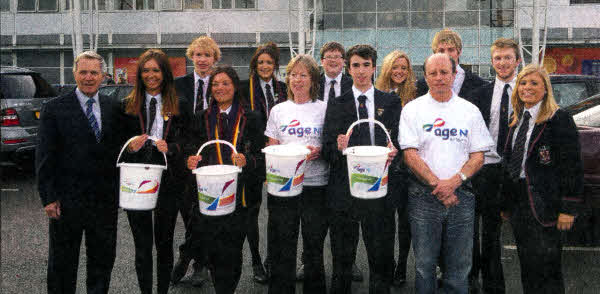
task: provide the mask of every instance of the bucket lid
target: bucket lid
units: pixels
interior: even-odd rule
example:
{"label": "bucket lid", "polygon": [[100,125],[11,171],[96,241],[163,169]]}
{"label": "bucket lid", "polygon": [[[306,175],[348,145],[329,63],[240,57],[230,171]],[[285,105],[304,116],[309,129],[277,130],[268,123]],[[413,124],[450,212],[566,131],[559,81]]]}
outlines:
{"label": "bucket lid", "polygon": [[268,146],[262,149],[262,152],[270,155],[295,157],[296,156],[305,156],[310,154],[310,150],[303,145],[293,144],[284,144],[282,145],[274,145]]}
{"label": "bucket lid", "polygon": [[242,171],[239,167],[232,165],[207,165],[209,166],[204,166],[197,168],[192,171],[195,174],[206,176],[215,176],[224,175],[232,173],[238,173]]}
{"label": "bucket lid", "polygon": [[167,169],[167,167],[163,165],[148,164],[142,163],[128,163],[122,162],[117,164],[118,167],[133,167],[150,168],[157,168],[165,170]]}
{"label": "bucket lid", "polygon": [[379,146],[355,146],[347,148],[345,151],[344,149],[344,154],[362,157],[368,157],[387,156],[387,154],[392,151],[387,147]]}

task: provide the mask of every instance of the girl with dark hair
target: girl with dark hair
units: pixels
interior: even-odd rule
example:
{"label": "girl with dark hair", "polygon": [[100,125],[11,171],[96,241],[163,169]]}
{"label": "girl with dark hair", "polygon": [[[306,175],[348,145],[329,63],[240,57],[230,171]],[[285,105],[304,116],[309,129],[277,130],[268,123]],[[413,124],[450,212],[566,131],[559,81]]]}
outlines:
{"label": "girl with dark hair", "polygon": [[[279,68],[280,51],[275,43],[270,42],[258,47],[253,56],[250,63],[250,79],[245,83],[242,92],[242,96],[249,109],[262,112],[262,119],[265,124],[271,109],[277,104],[287,100],[287,89],[285,83],[277,80],[276,73]],[[262,198],[258,197],[254,203],[249,203],[249,209],[247,235],[249,246],[252,256],[253,272],[254,280],[260,283],[265,283],[268,277],[262,264],[262,259],[259,250],[259,242],[258,219]],[[253,194],[262,195],[263,184],[259,184],[248,188],[253,189]],[[265,262],[268,269],[268,261]]]}
{"label": "girl with dark hair", "polygon": [[[189,170],[195,169],[197,165],[234,164],[244,169],[238,176],[237,189],[235,196],[235,210],[230,214],[219,216],[210,216],[202,215],[199,220],[200,224],[193,224],[192,236],[198,236],[203,246],[197,247],[204,251],[202,256],[206,256],[216,293],[234,293],[241,275],[243,258],[243,245],[246,233],[249,204],[257,202],[256,198],[260,198],[262,194],[255,194],[249,187],[262,184],[265,172],[264,158],[261,152],[265,142],[262,132],[264,123],[259,112],[246,110],[239,96],[239,79],[234,69],[229,66],[220,66],[215,69],[210,78],[208,90],[212,97],[209,107],[193,118],[192,129],[188,132],[185,153],[192,156],[187,157],[187,166]],[[236,154],[228,147],[221,144],[208,145],[199,156],[195,156],[197,151],[203,143],[215,139],[226,140],[234,145],[238,153]]]}
{"label": "girl with dark hair", "polygon": [[174,86],[173,74],[170,68],[167,55],[159,49],[149,49],[140,56],[137,63],[136,83],[131,93],[123,100],[120,113],[119,123],[122,128],[122,142],[135,135],[139,134],[128,146],[128,151],[123,154],[122,161],[150,163],[164,165],[163,153],[167,154],[168,168],[162,175],[157,204],[154,211],[145,210],[126,210],[127,215],[134,239],[135,249],[135,265],[140,289],[143,294],[151,294],[153,286],[153,262],[152,258],[153,236],[157,254],[157,293],[167,293],[170,281],[170,275],[173,265],[173,237],[177,214],[177,210],[174,199],[176,193],[182,193],[184,174],[184,163],[181,151],[183,147],[183,133],[190,116],[186,111],[185,100],[178,99]]}

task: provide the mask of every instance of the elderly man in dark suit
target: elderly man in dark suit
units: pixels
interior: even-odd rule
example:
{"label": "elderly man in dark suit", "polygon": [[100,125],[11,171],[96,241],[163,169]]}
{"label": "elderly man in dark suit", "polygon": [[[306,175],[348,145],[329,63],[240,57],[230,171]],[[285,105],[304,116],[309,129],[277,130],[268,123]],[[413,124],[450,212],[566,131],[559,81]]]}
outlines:
{"label": "elderly man in dark suit", "polygon": [[47,293],[76,293],[76,287],[80,245],[84,233],[87,255],[87,293],[107,293],[116,253],[117,209],[116,169],[115,165],[117,146],[113,138],[117,137],[113,123],[116,108],[110,98],[98,94],[98,88],[103,80],[106,66],[102,57],[95,52],[87,51],[78,55],[74,62],[73,71],[77,87],[74,91],[48,102],[42,110],[36,155],[36,167],[39,194],[46,213],[49,218],[49,251],[47,281]]}
{"label": "elderly man in dark suit", "polygon": [[[492,65],[497,73],[494,81],[477,89],[469,95],[472,103],[478,107],[495,143],[495,147],[485,153],[484,165],[477,175],[473,177],[472,181],[476,197],[473,249],[473,261],[470,276],[471,293],[476,293],[478,289],[479,272],[481,271],[483,284],[482,290],[486,293],[505,293],[503,270],[501,260],[501,245],[500,241],[501,225],[500,211],[501,199],[500,191],[503,173],[502,166],[502,154],[509,128],[508,124],[512,109],[510,101],[515,86],[517,70],[520,60],[518,45],[513,39],[500,38],[493,43],[491,47]],[[482,234],[481,243],[479,239],[479,220],[481,216]]]}
{"label": "elderly man in dark suit", "polygon": [[[179,97],[185,98],[189,102],[187,111],[195,116],[208,107],[209,103],[208,83],[214,64],[220,60],[221,52],[216,42],[211,38],[207,36],[201,36],[192,41],[188,47],[185,55],[193,62],[195,68],[193,72],[175,79],[175,86]],[[195,255],[200,251],[192,248],[199,242],[192,242],[191,230],[189,228],[192,218],[199,217],[199,211],[197,207],[195,178],[190,174],[189,185],[186,186],[186,191],[176,198],[177,206],[185,225],[186,231],[185,236],[186,242],[179,247],[180,254],[178,260],[174,266],[171,280],[174,284],[179,282],[185,275],[192,259],[196,260],[193,265],[194,272],[191,277],[191,281],[194,286],[200,286],[208,279],[208,275],[201,257]]]}
{"label": "elderly man in dark suit", "polygon": [[331,248],[333,257],[333,270],[331,288],[331,294],[351,293],[352,266],[356,252],[356,244],[361,226],[369,263],[370,293],[389,293],[391,272],[393,271],[393,239],[388,240],[394,224],[393,211],[388,196],[376,199],[358,199],[350,195],[346,159],[341,152],[348,146],[363,145],[387,145],[393,149],[388,158],[393,159],[398,151],[390,142],[386,142],[386,136],[381,128],[377,128],[373,123],[364,123],[356,127],[350,136],[345,135],[348,128],[355,120],[370,118],[382,122],[391,133],[393,143],[397,137],[400,108],[400,100],[373,87],[372,77],[375,72],[377,53],[370,45],[355,45],[346,53],[346,62],[354,82],[352,89],[328,104],[324,126],[322,156],[330,165],[328,205],[332,212],[330,227]]}
{"label": "elderly man in dark suit", "polygon": [[[454,31],[446,28],[436,33],[432,41],[432,49],[433,53],[443,53],[448,55],[453,59],[456,64],[456,77],[451,88],[459,97],[468,98],[468,94],[477,88],[488,83],[475,74],[462,68],[459,63],[461,52],[462,54],[462,41],[460,35]],[[417,83],[417,97],[427,94],[429,88],[424,78],[420,78]]]}

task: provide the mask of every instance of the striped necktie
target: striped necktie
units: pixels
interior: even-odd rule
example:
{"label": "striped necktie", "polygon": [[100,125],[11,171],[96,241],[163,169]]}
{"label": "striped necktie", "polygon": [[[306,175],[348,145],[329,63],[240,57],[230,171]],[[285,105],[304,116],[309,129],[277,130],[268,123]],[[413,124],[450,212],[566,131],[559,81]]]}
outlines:
{"label": "striped necktie", "polygon": [[95,135],[97,142],[99,142],[100,141],[101,133],[95,116],[93,112],[93,105],[96,101],[92,98],[89,98],[86,103],[87,108],[86,109],[86,116],[91,127]]}

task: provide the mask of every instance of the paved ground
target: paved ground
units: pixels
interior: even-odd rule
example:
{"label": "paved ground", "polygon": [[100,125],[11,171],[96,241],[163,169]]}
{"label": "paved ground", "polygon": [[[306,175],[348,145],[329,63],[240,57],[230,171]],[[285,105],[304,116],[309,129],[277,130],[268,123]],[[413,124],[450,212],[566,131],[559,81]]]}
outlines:
{"label": "paved ground", "polygon": [[[34,176],[29,172],[20,172],[14,169],[2,168],[1,175],[1,199],[0,203],[1,221],[1,293],[46,293],[46,275],[48,240],[48,221],[44,215],[35,187]],[[600,293],[600,249],[592,247],[578,248],[570,248],[565,249],[563,256],[563,265],[567,287],[567,293]],[[134,266],[133,241],[125,214],[121,211],[119,217],[117,257],[112,276],[111,293],[139,293]],[[512,236],[509,227],[505,225],[503,237],[504,248],[503,253],[503,261],[507,285],[507,293],[521,293],[520,274],[516,252],[512,246]],[[246,243],[243,272],[237,293],[267,293],[267,287],[253,282],[249,251]],[[182,282],[171,289],[170,293],[214,293],[210,284],[199,288],[192,287],[185,278]],[[392,289],[392,293],[414,293],[414,271],[408,270],[408,282],[404,287]],[[85,293],[85,260],[82,248],[78,285],[78,293]],[[265,251],[266,210],[264,205],[260,216],[261,236],[261,253]],[[364,246],[361,241],[357,261],[367,278],[367,265]],[[331,257],[328,238],[325,253],[326,268],[329,282],[331,270]],[[368,293],[368,282],[353,283],[353,293]],[[176,244],[180,243],[183,237],[183,223],[179,219],[176,231]],[[411,253],[409,257],[409,268],[414,267],[414,260]],[[302,284],[298,285],[299,294]]]}

